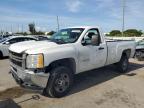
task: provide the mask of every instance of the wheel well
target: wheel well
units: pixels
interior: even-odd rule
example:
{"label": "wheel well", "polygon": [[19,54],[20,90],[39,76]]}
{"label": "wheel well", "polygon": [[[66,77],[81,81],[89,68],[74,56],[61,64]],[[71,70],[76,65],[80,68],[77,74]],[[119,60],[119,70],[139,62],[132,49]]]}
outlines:
{"label": "wheel well", "polygon": [[49,64],[50,65],[46,67],[46,72],[51,72],[51,70],[59,66],[65,66],[71,69],[74,74],[76,71],[76,63],[74,59],[72,58],[65,58],[63,59],[57,60]]}
{"label": "wheel well", "polygon": [[1,50],[0,52],[0,56],[4,57],[3,56],[3,54]]}
{"label": "wheel well", "polygon": [[137,49],[136,52],[144,52],[144,48],[143,50],[141,49]]}
{"label": "wheel well", "polygon": [[125,55],[129,58],[131,53],[131,49],[127,49],[123,51],[122,56]]}

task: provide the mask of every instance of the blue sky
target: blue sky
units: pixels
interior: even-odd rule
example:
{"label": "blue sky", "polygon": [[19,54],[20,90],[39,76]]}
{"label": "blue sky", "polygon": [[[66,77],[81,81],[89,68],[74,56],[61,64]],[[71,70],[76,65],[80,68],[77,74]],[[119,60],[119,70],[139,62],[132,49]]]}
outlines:
{"label": "blue sky", "polygon": [[[48,31],[52,30],[56,30],[57,25],[56,24],[56,18],[57,14],[59,16],[60,24],[60,28],[63,28],[69,26],[90,25],[94,26],[94,25],[102,27],[104,32],[108,32],[113,29],[121,29],[122,23],[122,0],[0,0],[0,29],[6,30],[10,31],[12,25],[13,31],[18,31],[18,26],[20,32],[22,29],[22,24],[25,32],[28,28],[28,23],[35,22],[37,30]],[[130,28],[134,28],[144,30],[144,0],[126,0],[126,24],[125,22],[126,29]]]}

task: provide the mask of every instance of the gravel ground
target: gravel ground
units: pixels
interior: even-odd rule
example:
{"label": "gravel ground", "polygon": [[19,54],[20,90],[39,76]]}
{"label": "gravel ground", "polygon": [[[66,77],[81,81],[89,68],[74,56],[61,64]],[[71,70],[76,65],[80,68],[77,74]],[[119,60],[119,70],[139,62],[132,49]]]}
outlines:
{"label": "gravel ground", "polygon": [[[71,92],[66,96],[60,99],[52,98],[45,97],[36,92],[33,92],[29,90],[26,90],[18,86],[13,79],[9,73],[9,63],[7,59],[3,59],[5,60],[0,60],[0,100],[1,100],[0,104],[0,108],[4,108],[2,107],[6,102],[7,104],[7,108],[89,108],[97,108],[95,107],[102,108],[144,108],[144,61],[139,62],[135,60],[131,59],[130,62],[129,72],[125,74],[119,74],[116,70],[114,66],[109,66],[99,69],[87,72],[80,74],[75,77],[75,83],[73,88]],[[39,95],[41,99],[37,100],[31,99],[30,98],[35,95]],[[6,100],[8,101],[3,101]]]}

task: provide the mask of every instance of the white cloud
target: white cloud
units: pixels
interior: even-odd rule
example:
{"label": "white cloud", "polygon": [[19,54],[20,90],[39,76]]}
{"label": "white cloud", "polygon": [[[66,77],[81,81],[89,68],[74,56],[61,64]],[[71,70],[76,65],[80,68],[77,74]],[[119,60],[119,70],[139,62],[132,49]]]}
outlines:
{"label": "white cloud", "polygon": [[70,12],[74,12],[74,13],[79,11],[80,9],[80,7],[83,3],[79,0],[69,0],[67,1],[66,2],[66,6]]}

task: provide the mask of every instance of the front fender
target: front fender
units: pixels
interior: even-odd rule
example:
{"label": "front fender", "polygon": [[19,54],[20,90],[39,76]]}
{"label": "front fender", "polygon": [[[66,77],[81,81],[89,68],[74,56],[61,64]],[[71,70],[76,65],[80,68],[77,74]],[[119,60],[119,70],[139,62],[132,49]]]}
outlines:
{"label": "front fender", "polygon": [[78,58],[76,51],[74,47],[67,47],[63,48],[64,47],[60,48],[52,49],[48,52],[46,53],[44,53],[44,64],[45,68],[46,66],[50,66],[48,65],[57,60],[59,60],[67,58],[73,58],[75,60],[76,64],[76,67],[78,63],[78,59],[77,56]]}

